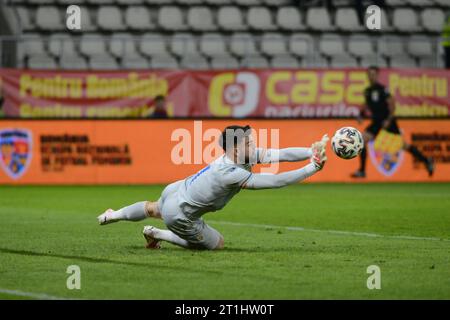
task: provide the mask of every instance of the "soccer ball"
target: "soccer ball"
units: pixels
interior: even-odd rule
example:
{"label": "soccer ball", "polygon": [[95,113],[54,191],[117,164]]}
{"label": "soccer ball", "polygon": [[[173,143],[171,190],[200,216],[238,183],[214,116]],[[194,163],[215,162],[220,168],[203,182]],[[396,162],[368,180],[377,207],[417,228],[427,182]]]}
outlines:
{"label": "soccer ball", "polygon": [[331,142],[332,148],[335,154],[341,158],[346,159],[350,159],[354,158],[360,154],[364,146],[364,143],[362,135],[358,130],[352,127],[343,127],[336,131],[333,137]]}

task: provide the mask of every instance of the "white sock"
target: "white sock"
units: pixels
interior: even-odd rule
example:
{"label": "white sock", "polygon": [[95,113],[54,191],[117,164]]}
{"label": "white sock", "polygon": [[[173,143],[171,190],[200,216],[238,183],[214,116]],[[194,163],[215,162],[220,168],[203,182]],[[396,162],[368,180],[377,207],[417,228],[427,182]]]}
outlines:
{"label": "white sock", "polygon": [[189,242],[181,238],[171,231],[170,230],[166,230],[156,229],[155,227],[154,234],[155,238],[158,239],[163,240],[182,247],[187,248],[189,247]]}
{"label": "white sock", "polygon": [[139,221],[147,218],[145,207],[145,201],[142,201],[120,209],[111,213],[111,218],[116,220],[120,220]]}

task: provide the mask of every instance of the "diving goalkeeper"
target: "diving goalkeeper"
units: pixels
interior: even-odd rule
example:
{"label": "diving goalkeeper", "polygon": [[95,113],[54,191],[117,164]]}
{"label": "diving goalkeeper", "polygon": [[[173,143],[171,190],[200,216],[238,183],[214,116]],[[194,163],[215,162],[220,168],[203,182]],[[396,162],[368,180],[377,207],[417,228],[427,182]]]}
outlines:
{"label": "diving goalkeeper", "polygon": [[[212,250],[224,248],[224,238],[218,231],[205,223],[201,217],[206,213],[220,210],[242,189],[257,189],[278,188],[299,182],[311,176],[323,168],[326,160],[325,149],[328,138],[325,134],[321,141],[312,144],[311,148],[299,148],[269,149],[255,148],[250,126],[229,126],[222,132],[219,141],[225,153],[196,174],[168,185],[163,191],[157,202],[145,201],[139,202],[117,210],[108,209],[98,217],[99,224],[104,225],[122,220],[139,221],[149,217],[162,219],[169,230],[158,229],[152,226],[145,226],[143,232],[148,248],[160,248],[160,241],[166,241],[188,249],[207,249]],[[299,169],[276,174],[252,174],[252,166],[257,163],[270,163],[286,161],[292,162],[310,159],[310,163]]]}

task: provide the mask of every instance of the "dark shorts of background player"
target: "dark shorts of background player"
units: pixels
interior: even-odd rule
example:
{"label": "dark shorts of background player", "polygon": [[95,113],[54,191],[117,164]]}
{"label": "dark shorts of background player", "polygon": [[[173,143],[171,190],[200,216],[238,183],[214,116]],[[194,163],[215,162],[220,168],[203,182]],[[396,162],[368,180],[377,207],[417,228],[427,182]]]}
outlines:
{"label": "dark shorts of background player", "polygon": [[[371,133],[375,137],[376,137],[381,129],[383,129],[383,121],[372,121],[372,123],[367,127],[365,131]],[[386,129],[388,132],[396,134],[400,134],[400,132],[396,119],[392,119],[388,127]]]}

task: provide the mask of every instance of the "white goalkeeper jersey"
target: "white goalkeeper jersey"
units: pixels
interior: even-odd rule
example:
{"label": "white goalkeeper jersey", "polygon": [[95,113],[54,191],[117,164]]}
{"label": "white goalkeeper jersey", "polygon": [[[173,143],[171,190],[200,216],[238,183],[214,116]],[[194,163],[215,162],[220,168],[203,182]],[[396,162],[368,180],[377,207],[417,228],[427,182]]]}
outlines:
{"label": "white goalkeeper jersey", "polygon": [[[283,185],[272,185],[272,179],[261,179],[270,175],[252,174],[252,167],[254,163],[269,163],[283,161],[298,161],[308,159],[311,155],[311,148],[265,149],[257,148],[255,153],[256,159],[249,164],[237,164],[230,159],[226,155],[222,155],[210,164],[195,174],[183,180],[178,190],[178,199],[180,207],[187,216],[194,219],[199,217],[207,212],[216,211],[222,208],[251,180],[252,176],[257,176],[263,182],[255,183],[261,185],[260,188],[279,187]],[[252,184],[252,188],[257,189],[258,185]]]}

